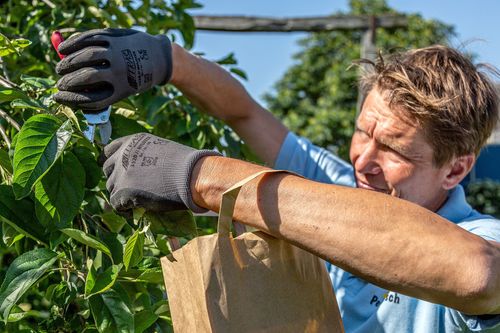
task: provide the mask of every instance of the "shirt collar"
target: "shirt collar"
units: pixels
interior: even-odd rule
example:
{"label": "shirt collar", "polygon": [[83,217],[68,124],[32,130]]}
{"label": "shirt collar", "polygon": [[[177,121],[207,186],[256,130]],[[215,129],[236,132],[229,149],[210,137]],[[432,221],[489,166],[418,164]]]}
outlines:
{"label": "shirt collar", "polygon": [[467,203],[464,190],[462,186],[458,185],[449,192],[448,197],[445,203],[437,212],[437,214],[455,223],[461,222],[470,215],[472,211],[472,207]]}

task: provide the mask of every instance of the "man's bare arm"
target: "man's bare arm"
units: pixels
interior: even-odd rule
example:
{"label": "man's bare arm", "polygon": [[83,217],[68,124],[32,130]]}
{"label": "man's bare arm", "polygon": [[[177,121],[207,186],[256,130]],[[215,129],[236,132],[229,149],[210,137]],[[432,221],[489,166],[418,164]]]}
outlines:
{"label": "man's bare arm", "polygon": [[[483,314],[500,313],[500,247],[498,243],[486,241],[421,207],[406,201],[375,192],[319,183],[288,174],[279,174],[261,177],[244,187],[236,203],[235,220],[289,241],[376,285],[421,299],[451,307],[468,314]],[[241,179],[262,169],[262,167],[236,160],[219,157],[205,157],[197,164],[192,177],[191,188],[196,204],[218,212],[222,192]]]}
{"label": "man's bare arm", "polygon": [[286,127],[269,112],[263,108],[249,95],[241,84],[220,66],[188,52],[178,45],[173,44],[173,74],[170,82],[185,94],[193,104],[208,114],[224,121],[239,135],[266,164],[272,166],[278,154],[282,143],[288,131]]}

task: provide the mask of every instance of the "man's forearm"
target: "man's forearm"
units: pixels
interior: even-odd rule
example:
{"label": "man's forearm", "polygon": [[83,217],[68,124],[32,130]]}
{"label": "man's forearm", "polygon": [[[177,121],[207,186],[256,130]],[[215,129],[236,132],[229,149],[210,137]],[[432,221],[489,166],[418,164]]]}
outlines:
{"label": "man's forearm", "polygon": [[174,85],[194,104],[200,109],[208,114],[224,121],[233,128],[261,159],[269,165],[273,164],[282,143],[288,131],[285,126],[270,113],[259,105],[247,92],[242,85],[225,70],[218,65],[200,57],[194,55],[185,50],[177,44],[173,44],[173,74],[170,82]]}
{"label": "man's forearm", "polygon": [[[468,232],[427,210],[411,203],[379,193],[313,182],[293,175],[277,174],[262,177],[244,187],[236,203],[235,214],[236,220],[287,240],[379,286],[429,301],[446,305],[471,314],[499,312],[499,288],[497,280],[500,252],[499,247]],[[262,167],[236,160],[217,157],[209,157],[201,160],[195,168],[192,179],[192,193],[196,204],[217,211],[223,191],[241,179],[262,169]]]}

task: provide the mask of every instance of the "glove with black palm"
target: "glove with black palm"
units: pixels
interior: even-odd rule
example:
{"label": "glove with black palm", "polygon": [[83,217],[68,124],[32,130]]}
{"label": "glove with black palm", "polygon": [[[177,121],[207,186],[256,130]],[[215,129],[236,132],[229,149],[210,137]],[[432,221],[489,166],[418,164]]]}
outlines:
{"label": "glove with black palm", "polygon": [[57,64],[56,70],[62,77],[57,83],[59,92],[54,95],[54,99],[60,103],[90,111],[100,110],[131,95],[145,91],[155,85],[167,83],[172,76],[172,57],[171,44],[168,38],[163,35],[152,36],[146,33],[130,29],[98,29],[89,31],[70,38],[59,45],[59,52],[66,57]]}
{"label": "glove with black palm", "polygon": [[190,189],[191,177],[194,166],[204,156],[221,156],[218,152],[210,150],[197,150],[181,144],[146,133],[141,133],[120,138],[115,140],[104,148],[104,154],[107,159],[103,165],[104,173],[108,179],[106,185],[109,192],[111,204],[115,209],[123,211],[132,208],[141,207],[151,211],[168,211],[189,209],[197,213],[207,212],[204,208],[200,207],[194,203]]}

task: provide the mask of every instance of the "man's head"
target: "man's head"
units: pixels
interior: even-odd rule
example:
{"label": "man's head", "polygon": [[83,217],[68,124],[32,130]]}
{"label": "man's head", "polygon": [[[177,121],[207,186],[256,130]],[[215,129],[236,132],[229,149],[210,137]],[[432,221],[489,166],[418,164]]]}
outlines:
{"label": "man's head", "polygon": [[438,209],[446,199],[447,191],[457,185],[471,169],[478,154],[498,121],[498,97],[494,87],[485,74],[481,72],[465,57],[455,50],[444,46],[433,46],[394,55],[386,61],[380,59],[374,66],[374,70],[362,78],[364,100],[362,110],[357,120],[357,128],[352,141],[350,156],[355,169],[359,187],[384,191],[416,203],[432,210]]}

